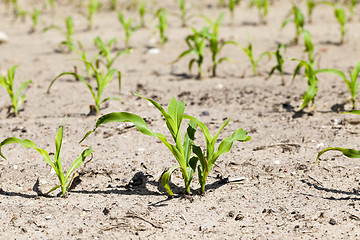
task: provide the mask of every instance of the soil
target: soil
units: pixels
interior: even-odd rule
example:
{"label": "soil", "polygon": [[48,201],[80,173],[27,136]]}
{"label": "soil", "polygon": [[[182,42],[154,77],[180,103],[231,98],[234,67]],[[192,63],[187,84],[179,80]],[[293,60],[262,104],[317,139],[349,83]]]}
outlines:
{"label": "soil", "polygon": [[[134,95],[136,91],[157,101],[165,108],[172,97],[186,101],[186,114],[196,116],[207,125],[213,135],[228,116],[232,119],[219,138],[224,138],[240,127],[246,130],[253,139],[247,143],[235,142],[230,152],[219,157],[209,176],[205,196],[200,195],[196,175],[192,183],[190,196],[185,195],[180,172],[175,172],[172,177],[173,198],[169,198],[158,180],[164,169],[177,165],[176,160],[162,143],[155,138],[142,135],[136,128],[117,123],[101,126],[80,145],[78,142],[86,132],[94,127],[97,116],[88,116],[92,96],[84,84],[70,76],[64,76],[56,81],[48,95],[46,91],[52,79],[62,72],[72,72],[75,65],[81,75],[86,73],[77,53],[60,52],[59,43],[64,39],[60,32],[53,30],[42,32],[44,28],[52,24],[64,27],[64,19],[68,16],[74,17],[75,31],[74,37],[82,43],[89,57],[97,54],[93,39],[99,35],[107,41],[112,38],[117,38],[116,49],[124,49],[124,34],[115,12],[106,9],[107,0],[102,10],[94,15],[94,28],[88,31],[86,18],[79,13],[83,8],[66,0],[56,1],[56,10],[47,9],[41,14],[38,29],[30,34],[31,19],[15,20],[11,10],[2,2],[0,6],[1,17],[0,30],[8,35],[9,41],[0,45],[0,65],[2,75],[13,65],[19,65],[15,78],[16,90],[22,81],[30,79],[34,82],[26,92],[27,100],[17,118],[8,114],[9,99],[5,90],[0,89],[0,139],[14,137],[31,139],[40,147],[53,154],[56,131],[66,115],[62,156],[64,169],[90,144],[95,151],[92,160],[78,168],[79,176],[76,187],[63,199],[56,190],[48,197],[38,196],[39,189],[44,192],[57,184],[57,177],[37,152],[14,144],[2,148],[2,152],[8,159],[0,159],[0,224],[0,239],[9,239],[360,239],[359,166],[357,160],[344,157],[338,152],[326,153],[315,166],[316,153],[325,148],[336,146],[359,149],[359,116],[338,113],[352,108],[345,82],[336,75],[326,74],[319,75],[319,91],[316,97],[316,111],[313,115],[308,107],[298,112],[307,83],[303,73],[291,81],[296,64],[291,58],[307,59],[302,40],[296,45],[288,45],[285,55],[285,86],[281,85],[281,76],[277,73],[267,80],[268,73],[276,63],[275,59],[263,58],[259,64],[260,76],[254,76],[248,58],[238,46],[226,45],[220,55],[234,58],[234,63],[224,62],[218,66],[218,76],[213,78],[207,70],[203,80],[196,80],[197,66],[193,66],[192,73],[188,72],[189,56],[172,63],[187,47],[184,39],[191,31],[190,27],[182,27],[176,1],[153,1],[146,16],[147,28],[136,30],[130,40],[133,51],[116,59],[114,67],[122,72],[121,96],[115,78],[104,91],[104,97],[119,96],[123,101],[110,101],[102,105],[101,115],[116,111],[132,112],[146,118],[150,128],[169,137],[164,120],[158,111],[146,101]],[[270,7],[266,25],[259,24],[257,9],[247,7],[248,1],[242,1],[235,11],[235,17],[232,22],[227,9],[216,6],[216,1],[191,1],[189,12],[195,16],[188,21],[188,25],[199,29],[207,24],[197,13],[213,18],[224,11],[226,15],[218,35],[223,39],[237,41],[240,46],[247,46],[249,35],[252,39],[255,57],[267,50],[275,51],[278,43],[290,43],[295,31],[292,23],[279,31],[281,24],[291,7],[291,2],[283,0],[274,1]],[[315,8],[312,23],[305,25],[312,35],[319,67],[340,69],[345,72],[359,60],[359,16],[355,15],[351,22],[347,22],[345,43],[339,46],[340,30],[330,6],[322,5]],[[163,46],[158,45],[157,21],[153,13],[159,6],[168,9],[168,42]],[[137,11],[123,7],[127,1],[119,1],[119,9],[139,22]],[[41,7],[44,1],[19,1],[20,6],[30,10],[34,7]],[[206,49],[204,69],[211,68],[210,55]],[[243,181],[228,183],[226,178],[243,178]],[[301,1],[299,6],[306,13],[305,1]],[[160,52],[152,54],[155,48]]]}

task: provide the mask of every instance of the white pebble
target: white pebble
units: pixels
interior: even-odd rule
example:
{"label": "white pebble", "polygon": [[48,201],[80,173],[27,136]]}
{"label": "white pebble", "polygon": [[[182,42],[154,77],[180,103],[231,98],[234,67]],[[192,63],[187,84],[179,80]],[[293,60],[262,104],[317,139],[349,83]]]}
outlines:
{"label": "white pebble", "polygon": [[160,52],[161,51],[157,48],[151,48],[145,53],[150,54],[159,54]]}
{"label": "white pebble", "polygon": [[0,32],[0,43],[4,43],[8,41],[8,37],[4,32]]}
{"label": "white pebble", "polygon": [[274,163],[274,164],[279,165],[280,163],[280,161],[279,160],[275,160]]}
{"label": "white pebble", "polygon": [[317,145],[317,149],[324,147],[324,143],[320,143]]}
{"label": "white pebble", "polygon": [[18,165],[14,165],[13,167],[16,171],[18,169]]}
{"label": "white pebble", "polygon": [[48,220],[52,219],[52,215],[49,215],[44,218],[47,220]]}
{"label": "white pebble", "polygon": [[223,84],[220,83],[216,85],[216,89],[222,89],[224,87]]}

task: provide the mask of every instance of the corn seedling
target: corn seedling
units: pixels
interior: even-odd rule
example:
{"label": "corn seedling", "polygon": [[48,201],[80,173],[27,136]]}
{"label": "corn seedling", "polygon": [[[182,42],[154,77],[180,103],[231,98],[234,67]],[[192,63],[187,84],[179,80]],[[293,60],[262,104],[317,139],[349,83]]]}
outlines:
{"label": "corn seedling", "polygon": [[192,121],[188,125],[187,131],[184,137],[184,141],[182,141],[181,130],[181,124],[184,117],[185,105],[184,101],[178,101],[174,98],[172,98],[168,106],[168,112],[166,112],[162,106],[155,101],[137,94],[151,103],[159,110],[164,117],[166,122],[166,125],[170,133],[175,144],[171,144],[163,134],[155,132],[149,129],[144,119],[137,115],[125,112],[116,112],[107,114],[100,117],[97,121],[94,129],[88,132],[81,141],[81,142],[93,132],[101,125],[112,122],[132,122],[140,132],[145,135],[156,137],[165,144],[165,145],[171,152],[176,159],[180,167],[172,167],[161,176],[161,183],[164,187],[169,195],[173,197],[173,193],[170,188],[169,183],[171,173],[178,168],[180,168],[185,186],[186,193],[190,195],[190,185],[194,173],[196,169],[197,162],[197,158],[191,158],[191,148],[193,144],[194,136],[196,130],[196,126]]}
{"label": "corn seedling", "polygon": [[344,43],[345,31],[346,17],[345,10],[342,8],[335,8],[334,12],[337,20],[338,20],[339,24],[340,24],[341,34],[340,44],[342,44]]}
{"label": "corn seedling", "polygon": [[44,2],[43,9],[46,10],[49,6],[51,8],[54,13],[55,9],[55,0],[48,0],[45,4]]}
{"label": "corn seedling", "polygon": [[334,14],[337,20],[340,25],[341,38],[340,39],[340,44],[344,44],[345,30],[346,32],[345,27],[347,19],[346,18],[346,14],[344,8],[335,3],[327,1],[326,1],[322,3],[324,3],[329,5],[333,7],[334,11]]}
{"label": "corn seedling", "polygon": [[39,17],[41,13],[41,10],[39,9],[34,9],[34,10],[31,16],[32,22],[32,26],[30,32],[35,32],[38,24]]}
{"label": "corn seedling", "polygon": [[139,8],[138,12],[139,10],[140,19],[140,26],[141,28],[145,28],[146,26],[145,22],[146,6],[146,1],[144,0],[140,3]]}
{"label": "corn seedling", "polygon": [[18,114],[19,108],[24,101],[25,101],[26,97],[22,92],[25,90],[28,85],[32,83],[32,81],[28,80],[22,83],[19,88],[15,93],[14,88],[14,83],[15,71],[18,66],[14,64],[8,71],[7,78],[4,76],[0,75],[0,85],[6,89],[10,97],[12,103],[10,106],[13,110],[16,117]]}
{"label": "corn seedling", "polygon": [[[65,46],[70,50],[68,51],[75,52],[76,50],[76,48],[73,40],[74,26],[72,17],[67,17],[65,21],[66,28],[64,31],[61,27],[54,25],[48,27],[43,30],[45,32],[51,29],[59,30],[60,34],[61,32],[66,39],[66,40],[61,42],[60,45],[61,46]],[[61,50],[61,47],[60,48]]]}
{"label": "corn seedling", "polygon": [[197,55],[197,58],[192,58],[189,63],[188,67],[190,72],[194,63],[196,62],[198,66],[198,70],[199,72],[197,78],[199,79],[203,79],[204,75],[203,74],[202,66],[204,58],[204,50],[206,46],[206,41],[205,34],[209,31],[207,27],[204,27],[199,33],[195,28],[191,28],[193,32],[193,34],[186,37],[186,45],[187,43],[189,49],[181,53],[177,59],[174,62],[178,61],[185,56],[190,55],[188,54],[193,54]]}
{"label": "corn seedling", "polygon": [[130,50],[128,49],[118,51],[115,55],[116,56],[111,57],[111,50],[112,46],[115,42],[115,40],[114,38],[110,40],[109,41],[106,45],[100,37],[98,37],[94,39],[95,46],[98,48],[99,52],[97,56],[102,56],[105,58],[106,62],[106,67],[108,71],[110,70],[115,60],[121,55],[130,53]]}
{"label": "corn seedling", "polygon": [[294,41],[297,45],[299,37],[304,27],[304,16],[300,9],[296,6],[294,5],[291,10],[286,19],[282,24],[281,29],[285,27],[289,22],[293,22],[295,26],[296,32],[295,39],[294,37]]}
{"label": "corn seedling", "polygon": [[206,143],[206,148],[204,152],[199,146],[193,144],[192,149],[196,156],[193,161],[199,161],[200,163],[198,166],[198,175],[199,181],[201,188],[201,194],[205,194],[205,189],[207,178],[212,168],[219,156],[228,152],[229,152],[232,146],[235,141],[245,142],[250,141],[251,137],[247,136],[247,132],[241,128],[238,129],[232,133],[232,135],[222,140],[217,150],[215,152],[215,145],[217,141],[218,137],[221,132],[226,126],[229,123],[230,119],[227,119],[223,125],[220,128],[214,137],[211,137],[209,130],[204,123],[195,118],[191,116],[185,115],[184,118],[189,120],[193,122],[200,127],[204,136]]}
{"label": "corn seedling", "polygon": [[266,24],[266,20],[265,19],[268,13],[269,3],[269,1],[267,0],[251,0],[249,7],[257,6],[260,20],[261,25],[262,24]]}
{"label": "corn seedling", "polygon": [[282,54],[281,53],[281,49],[285,49],[283,50],[286,51],[286,45],[284,44],[278,44],[277,50],[274,52],[270,52],[276,57],[277,63],[277,65],[272,68],[269,73],[268,78],[269,79],[273,74],[276,70],[280,73],[281,77],[282,85],[285,85],[284,76],[283,66],[284,62],[284,58]]}
{"label": "corn seedling", "polygon": [[13,137],[7,138],[0,143],[0,156],[6,159],[4,155],[2,154],[1,149],[4,146],[9,144],[16,143],[20,144],[26,148],[31,148],[35,150],[42,155],[46,163],[50,164],[56,173],[59,180],[59,185],[57,185],[51,189],[43,195],[47,195],[59,188],[61,189],[62,196],[65,197],[75,177],[71,177],[74,172],[85,160],[93,151],[90,147],[83,151],[79,156],[72,164],[65,175],[62,168],[61,157],[61,153],[63,134],[63,126],[61,126],[56,134],[55,143],[56,148],[54,156],[54,161],[52,161],[47,151],[43,149],[37,147],[37,145],[32,141],[28,139],[23,140],[18,138]]}
{"label": "corn seedling", "polygon": [[118,1],[116,0],[111,0],[110,3],[110,8],[113,12],[114,11],[117,9],[117,5]]}
{"label": "corn seedling", "polygon": [[229,8],[231,19],[232,23],[234,20],[234,11],[236,6],[239,5],[240,1],[241,0],[229,0],[228,6]]}
{"label": "corn seedling", "polygon": [[75,77],[85,84],[88,88],[90,91],[92,96],[95,103],[95,105],[90,105],[90,111],[89,115],[91,115],[95,114],[95,115],[99,114],[100,109],[100,105],[105,102],[111,100],[117,100],[121,101],[119,98],[115,97],[111,97],[103,99],[102,98],[102,94],[104,90],[112,79],[115,73],[117,72],[118,74],[119,91],[121,91],[121,72],[114,69],[110,69],[106,74],[102,70],[101,72],[94,67],[91,63],[87,62],[87,63],[93,71],[94,76],[95,75],[97,86],[96,84],[96,88],[93,88],[83,77],[76,73],[70,72],[64,72],[60,74],[55,78],[52,81],[48,88],[47,93],[49,93],[50,89],[57,79],[58,79],[62,76],[67,75],[71,75]]}
{"label": "corn seedling", "polygon": [[253,72],[254,75],[258,75],[258,71],[257,68],[260,61],[263,57],[267,55],[269,58],[270,60],[271,56],[271,53],[268,51],[261,53],[257,59],[254,59],[253,52],[253,48],[250,38],[249,41],[249,45],[245,48],[246,47],[241,47],[244,52],[245,52],[251,62],[252,66]]}
{"label": "corn seedling", "polygon": [[355,66],[352,72],[351,73],[350,69],[348,70],[350,78],[351,79],[346,78],[345,74],[339,70],[334,70],[330,69],[328,70],[333,72],[332,73],[336,74],[343,78],[350,92],[351,96],[351,98],[350,99],[353,105],[352,109],[355,110],[356,108],[356,100],[359,86],[357,81],[360,71],[360,60]]}
{"label": "corn seedling", "polygon": [[164,9],[159,9],[156,13],[157,18],[158,16],[159,24],[157,25],[157,29],[158,27],[160,33],[160,37],[161,41],[160,40],[161,45],[163,45],[167,42],[167,38],[165,34],[165,32],[167,28],[167,11]]}
{"label": "corn seedling", "polygon": [[186,6],[186,1],[184,0],[178,0],[178,4],[181,12],[181,17],[182,27],[185,27],[186,25],[186,17],[187,13]]}
{"label": "corn seedling", "polygon": [[307,8],[308,22],[311,23],[312,23],[312,17],[313,11],[316,6],[316,4],[315,0],[306,0]]}
{"label": "corn seedling", "polygon": [[128,50],[130,48],[129,44],[129,40],[134,31],[140,27],[138,26],[131,26],[132,24],[133,19],[131,18],[130,18],[126,21],[124,18],[123,14],[120,12],[118,12],[118,19],[122,26],[123,26],[125,33],[125,45]]}
{"label": "corn seedling", "polygon": [[354,15],[355,7],[358,3],[360,1],[358,0],[349,0],[349,6],[350,16],[349,21],[351,21]]}
{"label": "corn seedling", "polygon": [[101,6],[101,2],[97,0],[89,0],[89,4],[87,5],[86,6],[87,12],[88,30],[92,29],[93,23],[93,15],[99,10]]}
{"label": "corn seedling", "polygon": [[299,72],[302,67],[305,67],[305,77],[307,78],[308,88],[307,90],[302,97],[303,101],[300,107],[300,111],[301,110],[305,107],[311,102],[312,104],[312,110],[314,110],[315,106],[315,97],[318,91],[318,85],[317,87],[318,81],[317,74],[322,73],[334,73],[340,76],[343,74],[341,71],[334,69],[315,69],[314,65],[316,64],[297,59],[291,59],[294,60],[299,61],[299,63],[294,71],[293,80]]}
{"label": "corn seedling", "polygon": [[217,60],[217,56],[218,54],[222,49],[225,45],[230,44],[238,45],[236,42],[232,41],[219,41],[218,38],[218,34],[219,28],[222,22],[223,18],[225,14],[221,13],[219,17],[214,21],[212,21],[208,18],[204,16],[202,17],[206,20],[210,27],[212,31],[203,31],[202,33],[209,43],[210,50],[212,54],[212,76],[215,77],[216,73],[217,65],[224,61],[234,62],[233,61],[232,59],[227,57],[223,57]]}

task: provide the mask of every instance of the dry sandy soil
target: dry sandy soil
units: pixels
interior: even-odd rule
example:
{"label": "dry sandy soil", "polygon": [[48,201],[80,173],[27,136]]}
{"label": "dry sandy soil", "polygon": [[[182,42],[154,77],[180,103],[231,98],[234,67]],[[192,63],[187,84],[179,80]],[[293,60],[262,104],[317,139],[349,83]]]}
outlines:
{"label": "dry sandy soil", "polygon": [[[46,10],[42,13],[37,32],[30,34],[31,20],[15,21],[11,12],[2,1],[0,5],[0,30],[8,34],[9,42],[0,45],[0,67],[3,74],[13,65],[19,65],[14,81],[17,88],[23,80],[32,79],[34,83],[26,92],[27,100],[18,117],[8,116],[9,99],[4,89],[0,89],[0,140],[11,136],[31,139],[40,147],[53,153],[55,133],[67,114],[64,131],[63,158],[64,169],[68,168],[72,160],[84,149],[84,145],[91,145],[95,152],[92,160],[78,169],[80,176],[75,189],[64,199],[55,192],[49,197],[37,196],[36,185],[46,190],[57,184],[57,178],[38,153],[15,144],[4,147],[2,151],[8,160],[0,159],[0,239],[276,239],[360,239],[359,165],[356,159],[348,159],[337,153],[329,152],[322,157],[318,165],[314,164],[317,153],[325,147],[338,146],[359,149],[359,118],[354,115],[338,113],[343,109],[350,110],[349,93],[344,81],[337,76],[327,74],[319,75],[319,90],[316,100],[316,113],[311,116],[309,109],[298,112],[302,95],[307,88],[307,82],[303,75],[297,77],[292,84],[291,79],[296,64],[291,58],[306,59],[302,39],[298,45],[287,47],[285,66],[285,86],[281,86],[281,77],[277,74],[267,81],[267,73],[275,64],[275,59],[264,59],[259,63],[260,76],[253,76],[248,58],[239,47],[227,45],[220,55],[232,57],[235,62],[219,64],[218,77],[212,78],[208,72],[203,80],[194,79],[197,69],[194,65],[192,76],[187,69],[189,56],[172,65],[179,54],[186,49],[185,37],[192,32],[189,27],[182,28],[176,1],[151,1],[148,7],[153,10],[161,6],[169,10],[167,33],[169,40],[162,48],[157,45],[159,38],[153,13],[146,13],[147,28],[137,30],[130,40],[133,50],[130,54],[120,56],[113,66],[122,72],[122,102],[112,101],[102,107],[100,115],[115,111],[127,111],[138,114],[147,119],[152,130],[166,134],[165,121],[158,111],[144,100],[134,95],[134,90],[154,99],[166,107],[172,96],[187,102],[186,113],[194,115],[207,124],[213,134],[227,116],[232,119],[219,138],[224,138],[240,127],[248,131],[253,140],[245,143],[235,142],[231,151],[218,159],[209,177],[205,196],[200,195],[196,176],[191,186],[193,195],[185,196],[180,173],[176,171],[172,178],[174,196],[171,200],[157,180],[163,169],[177,164],[165,146],[154,138],[142,135],[134,128],[127,128],[115,123],[102,126],[81,145],[77,143],[96,122],[97,116],[87,116],[92,99],[85,85],[71,77],[63,77],[55,83],[49,95],[45,93],[52,79],[62,72],[71,71],[77,65],[79,73],[86,74],[77,54],[60,52],[58,45],[64,38],[58,31],[52,30],[44,33],[40,30],[52,24],[63,26],[65,17],[73,16],[75,26],[75,38],[83,43],[89,57],[97,53],[92,40],[98,35],[106,40],[117,38],[117,49],[124,48],[124,33],[115,13],[104,8],[94,15],[94,28],[86,32],[86,18],[80,14],[81,8],[62,0],[57,2],[55,11]],[[270,6],[267,25],[259,25],[257,10],[247,8],[248,1],[242,1],[235,13],[235,18],[232,25],[227,9],[216,7],[215,0],[192,1],[190,14],[201,13],[212,18],[225,11],[226,15],[219,34],[222,39],[236,41],[242,46],[248,45],[248,36],[252,36],[255,56],[266,50],[274,51],[279,42],[289,43],[295,35],[291,24],[279,31],[282,22],[291,6],[291,2],[280,0]],[[311,32],[320,66],[339,69],[345,71],[359,60],[359,17],[356,13],[353,21],[348,23],[345,44],[338,46],[340,31],[331,7],[323,5],[315,9],[312,24],[306,24],[306,28]],[[104,97],[119,96],[117,83],[114,79],[104,93]],[[46,1],[19,1],[20,6],[30,10]],[[199,29],[207,23],[196,15],[188,24]],[[224,183],[226,177],[246,177],[242,182]],[[139,22],[138,14],[132,9],[123,12]],[[204,68],[211,67],[207,49]],[[159,48],[159,54],[149,54],[148,48]],[[299,5],[306,12],[305,4],[303,0]]]}

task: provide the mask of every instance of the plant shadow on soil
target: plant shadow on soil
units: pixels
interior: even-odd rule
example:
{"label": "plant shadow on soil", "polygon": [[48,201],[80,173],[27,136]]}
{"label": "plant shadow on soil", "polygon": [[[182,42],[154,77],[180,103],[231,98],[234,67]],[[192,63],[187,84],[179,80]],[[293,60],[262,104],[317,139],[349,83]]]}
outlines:
{"label": "plant shadow on soil", "polygon": [[[154,177],[152,175],[146,174],[140,171],[136,173],[131,180],[127,184],[114,186],[108,185],[106,190],[72,190],[71,193],[92,194],[108,194],[131,195],[150,195],[159,196],[163,195],[163,196],[167,195],[166,191],[160,183],[161,182],[154,180],[150,179]],[[189,197],[185,193],[185,189],[170,182],[170,187],[174,193],[174,197],[176,198]],[[206,190],[209,191],[216,189],[222,186],[227,183],[222,179],[220,179],[210,184],[206,185]],[[147,188],[147,184],[149,184],[156,187],[158,191],[153,191]],[[197,190],[191,189],[191,192],[195,195],[200,195],[200,189]],[[158,206],[157,204],[153,204],[154,206]],[[159,201],[161,202],[165,200]],[[171,197],[168,198],[171,199]]]}
{"label": "plant shadow on soil", "polygon": [[[360,201],[360,195],[359,191],[355,191],[355,189],[353,192],[340,190],[323,187],[318,184],[311,183],[305,180],[302,180],[300,181],[310,187],[312,187],[320,191],[323,191],[329,193],[341,194],[348,195],[347,197],[343,197],[337,198],[332,196],[330,197],[326,197],[316,196],[311,194],[307,194],[303,193],[302,195],[313,197],[322,198],[328,200],[337,200],[335,201],[347,200]],[[355,196],[356,197],[351,197],[351,196]]]}

